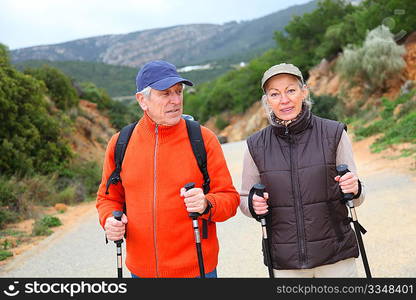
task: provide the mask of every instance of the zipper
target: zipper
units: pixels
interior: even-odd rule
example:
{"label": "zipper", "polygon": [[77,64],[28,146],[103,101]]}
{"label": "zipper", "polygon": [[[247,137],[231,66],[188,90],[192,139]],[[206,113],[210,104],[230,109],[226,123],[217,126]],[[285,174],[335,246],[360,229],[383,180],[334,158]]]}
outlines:
{"label": "zipper", "polygon": [[298,164],[294,165],[296,160],[293,159],[292,150],[293,150],[292,145],[292,136],[289,132],[287,125],[286,127],[285,134],[289,139],[289,150],[290,162],[291,174],[292,192],[294,196],[295,204],[295,209],[297,221],[297,228],[299,235],[298,234],[299,252],[299,259],[302,268],[306,266],[306,248],[305,244],[306,244],[305,238],[303,216],[303,211],[300,194],[296,184],[294,184],[299,182],[298,174],[296,173],[297,165]]}
{"label": "zipper", "polygon": [[158,138],[158,124],[156,124],[155,131],[155,137],[154,158],[154,187],[153,208],[153,224],[154,242],[155,258],[156,266],[155,264],[156,270],[156,277],[159,277],[158,270],[158,262],[157,247],[157,243],[156,222],[156,199],[157,189],[156,191],[157,183],[156,173],[157,167],[157,161],[156,156],[157,158]]}

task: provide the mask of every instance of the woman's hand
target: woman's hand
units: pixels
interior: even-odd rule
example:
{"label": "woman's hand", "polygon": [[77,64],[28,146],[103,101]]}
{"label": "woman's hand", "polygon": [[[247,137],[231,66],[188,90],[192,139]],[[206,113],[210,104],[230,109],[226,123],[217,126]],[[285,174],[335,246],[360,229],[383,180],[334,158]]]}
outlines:
{"label": "woman's hand", "polygon": [[258,215],[262,215],[267,213],[268,211],[268,206],[267,201],[269,197],[269,196],[267,192],[263,192],[263,197],[261,197],[255,194],[253,196],[252,202],[253,208],[256,214]]}
{"label": "woman's hand", "polygon": [[337,176],[333,179],[338,182],[341,189],[344,194],[351,193],[355,195],[358,193],[359,186],[358,181],[358,176],[351,172],[349,172],[340,177],[341,176]]}

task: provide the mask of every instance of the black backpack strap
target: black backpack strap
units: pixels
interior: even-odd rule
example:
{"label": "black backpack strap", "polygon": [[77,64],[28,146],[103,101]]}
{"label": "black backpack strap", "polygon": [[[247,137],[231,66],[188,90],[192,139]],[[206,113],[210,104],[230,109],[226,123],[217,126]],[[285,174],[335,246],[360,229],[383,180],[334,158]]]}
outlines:
{"label": "black backpack strap", "polygon": [[108,190],[111,184],[116,184],[121,181],[120,175],[121,169],[122,164],[127,146],[128,142],[137,123],[138,122],[134,122],[122,128],[118,137],[114,154],[114,159],[116,167],[110,176],[107,182],[106,189],[106,194],[109,194]]}
{"label": "black backpack strap", "polygon": [[187,127],[189,139],[196,159],[200,170],[203,176],[204,180],[203,188],[204,194],[208,193],[210,189],[210,180],[209,175],[207,169],[207,156],[202,136],[200,125],[197,121],[194,121],[189,119],[185,119]]}
{"label": "black backpack strap", "polygon": [[[210,180],[207,168],[207,156],[204,143],[202,136],[200,125],[198,122],[193,120],[189,118],[184,118],[186,122],[189,139],[196,159],[200,170],[204,178],[203,189],[204,194],[208,193],[210,189]],[[206,240],[208,237],[208,224],[207,220],[203,219],[202,237]]]}

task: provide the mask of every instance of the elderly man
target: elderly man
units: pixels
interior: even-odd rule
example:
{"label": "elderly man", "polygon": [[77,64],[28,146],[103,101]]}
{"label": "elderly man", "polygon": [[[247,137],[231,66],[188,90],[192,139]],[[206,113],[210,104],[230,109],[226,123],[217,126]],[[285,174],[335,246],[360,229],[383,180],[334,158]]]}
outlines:
{"label": "elderly man", "polygon": [[[97,194],[97,206],[100,223],[105,230],[107,238],[114,241],[122,238],[127,228],[126,245],[126,264],[133,277],[195,277],[199,276],[198,259],[195,250],[195,238],[189,213],[200,213],[199,222],[205,219],[207,223],[207,237],[201,239],[206,277],[216,277],[219,247],[216,231],[216,222],[224,221],[235,215],[239,202],[239,196],[234,186],[220,145],[214,133],[201,125],[201,131],[207,155],[207,168],[211,180],[209,193],[204,194],[202,187],[204,180],[192,150],[185,122],[182,117],[184,85],[194,85],[179,75],[174,65],[164,61],[150,61],[140,70],[136,79],[137,90],[136,98],[144,113],[132,133],[123,161],[120,182],[110,186],[106,195],[106,182],[115,168],[114,156],[115,146],[119,133],[115,134],[108,143],[103,169],[102,181]],[[111,215],[114,210],[122,210],[124,203],[128,212],[118,221]],[[187,182],[195,182],[197,187],[187,190],[183,188]]]}

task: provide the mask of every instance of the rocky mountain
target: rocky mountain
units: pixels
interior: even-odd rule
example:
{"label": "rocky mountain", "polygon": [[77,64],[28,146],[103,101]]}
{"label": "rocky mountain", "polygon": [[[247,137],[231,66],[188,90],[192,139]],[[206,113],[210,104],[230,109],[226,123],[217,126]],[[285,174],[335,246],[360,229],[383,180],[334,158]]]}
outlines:
{"label": "rocky mountain", "polygon": [[283,30],[293,16],[312,11],[316,6],[317,0],[301,5],[297,5],[253,20],[240,22],[231,22],[223,24],[199,24],[183,25],[139,31],[126,34],[108,35],[81,39],[53,45],[43,45],[18,49],[11,51],[12,61],[19,62],[33,59],[56,61],[80,61],[101,62],[109,64],[135,67],[139,67],[149,60],[156,59],[164,59],[172,62],[178,66],[183,66],[233,58],[234,62],[247,60],[269,48],[274,46],[273,33],[277,30]]}

